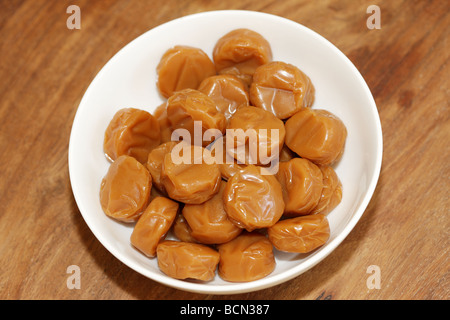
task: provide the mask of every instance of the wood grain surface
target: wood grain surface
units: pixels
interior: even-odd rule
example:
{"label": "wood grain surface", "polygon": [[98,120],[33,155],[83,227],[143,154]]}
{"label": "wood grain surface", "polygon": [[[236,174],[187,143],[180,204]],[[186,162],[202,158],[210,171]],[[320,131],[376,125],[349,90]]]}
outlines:
{"label": "wood grain surface", "polygon": [[[297,299],[397,299],[450,299],[449,227],[450,131],[449,61],[450,1],[372,1],[234,0],[193,1],[159,0],[146,1],[30,0],[0,0],[0,299],[270,299],[274,300]],[[190,14],[219,9],[243,9],[272,13],[298,22],[326,37],[348,56],[365,78],[375,98],[382,123],[384,142],[383,164],[380,179],[373,197],[360,222],[336,250],[311,270],[288,282],[256,292],[234,295],[214,295],[194,294],[170,288],[146,278],[124,265],[104,248],[86,225],[73,198],[68,171],[68,145],[72,122],[83,94],[97,73],[112,56],[126,44],[148,30],[170,20]],[[69,30],[66,26],[67,6],[77,4],[81,10],[81,30]],[[373,3],[381,8],[381,29],[368,29],[366,8]],[[81,271],[81,289],[68,289],[67,282],[69,265],[78,265]],[[367,268],[372,265],[380,267],[381,283],[379,289],[369,289]]]}

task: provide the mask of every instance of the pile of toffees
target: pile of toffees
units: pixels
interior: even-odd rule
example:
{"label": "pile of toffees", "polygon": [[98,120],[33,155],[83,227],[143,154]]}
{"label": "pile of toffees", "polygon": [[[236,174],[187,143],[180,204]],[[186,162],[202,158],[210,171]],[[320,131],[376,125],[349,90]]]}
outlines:
{"label": "pile of toffees", "polygon": [[[342,155],[347,135],[346,127],[338,117],[326,110],[313,108],[315,89],[309,77],[296,66],[282,61],[273,61],[271,46],[261,34],[248,29],[236,29],[224,35],[216,42],[211,59],[202,49],[186,46],[175,46],[164,53],[157,67],[157,89],[165,101],[153,113],[134,108],[123,108],[116,113],[106,129],[104,139],[104,153],[111,164],[101,183],[100,202],[105,214],[115,220],[135,224],[130,239],[131,245],[149,258],[156,258],[161,271],[172,278],[211,281],[218,274],[222,279],[232,282],[246,282],[264,278],[276,268],[275,250],[297,253],[308,253],[324,245],[331,235],[327,216],[342,200],[342,184],[333,167]],[[175,140],[174,132],[181,129],[193,135],[200,124],[201,134],[214,130],[211,140],[198,143],[184,139]],[[236,151],[238,143],[241,150],[264,148],[268,159],[276,162],[276,171],[268,171],[268,163],[259,156],[246,156]],[[254,137],[239,140],[229,132],[252,130]],[[179,163],[173,156],[175,150],[190,160]],[[215,159],[229,161],[204,161],[207,157]]]}

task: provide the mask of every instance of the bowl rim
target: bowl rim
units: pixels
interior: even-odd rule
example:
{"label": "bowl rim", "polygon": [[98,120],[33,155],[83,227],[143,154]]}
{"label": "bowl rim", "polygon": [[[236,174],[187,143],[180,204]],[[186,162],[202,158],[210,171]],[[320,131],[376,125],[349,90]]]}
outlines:
{"label": "bowl rim", "polygon": [[[128,267],[150,279],[169,287],[185,291],[204,294],[235,294],[256,291],[275,286],[292,279],[307,271],[319,263],[335,250],[354,228],[364,213],[374,193],[380,176],[383,153],[383,140],[381,123],[376,104],[370,89],[360,72],[347,56],[332,43],[318,33],[299,23],[284,17],[268,13],[249,10],[211,10],[183,16],[166,22],[148,30],[129,42],[111,57],[98,72],[88,86],[79,104],[73,121],[69,140],[68,161],[69,177],[73,195],[80,212],[89,228],[97,239],[111,254]],[[168,24],[180,23],[208,15],[247,15],[263,17],[300,29],[323,43],[332,50],[352,69],[362,85],[370,104],[371,118],[375,120],[377,154],[372,175],[369,179],[370,183],[360,204],[354,214],[342,230],[335,238],[328,242],[326,247],[310,256],[300,264],[278,274],[266,277],[255,281],[234,283],[219,286],[206,283],[198,283],[175,279],[154,273],[137,263],[133,263],[106,240],[102,234],[98,232],[88,214],[89,210],[84,204],[74,184],[76,174],[73,169],[74,157],[74,129],[80,120],[80,111],[95,84],[106,67],[120,57],[127,47],[131,46],[141,38],[164,27]]]}

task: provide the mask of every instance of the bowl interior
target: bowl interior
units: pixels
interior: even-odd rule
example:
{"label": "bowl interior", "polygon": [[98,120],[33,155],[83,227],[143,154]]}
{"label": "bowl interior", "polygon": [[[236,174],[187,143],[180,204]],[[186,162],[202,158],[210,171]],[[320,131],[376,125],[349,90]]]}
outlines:
{"label": "bowl interior", "polygon": [[[232,294],[258,290],[284,282],[304,272],[322,260],[348,235],[363,213],[375,189],[381,165],[382,143],[381,127],[375,102],[363,78],[351,62],[334,46],[318,34],[303,26],[283,18],[258,12],[230,10],[207,12],[184,17],[164,24],[149,31],[132,41],[115,55],[101,70],[90,85],[80,104],[73,124],[69,149],[69,169],[73,193],[81,214],[96,237],[113,255],[134,270],[154,280],[172,287],[199,293]],[[176,280],[165,276],[158,268],[156,259],[149,259],[131,247],[129,240],[133,226],[116,222],[107,217],[101,209],[99,199],[100,182],[110,166],[103,153],[103,136],[108,123],[119,109],[126,107],[140,108],[151,112],[165,100],[158,94],[156,86],[156,67],[165,50],[175,45],[189,45],[203,49],[211,58],[215,42],[227,32],[237,28],[248,28],[260,33],[270,42],[273,52],[273,60],[284,61],[297,66],[311,78],[316,90],[316,97],[313,108],[329,110],[338,116],[346,125],[348,133],[344,154],[335,169],[343,185],[343,197],[340,205],[328,215],[331,229],[331,238],[323,247],[307,255],[276,252],[277,266],[272,274],[263,279],[247,283],[232,283],[223,281],[217,275],[214,281],[206,283]]]}

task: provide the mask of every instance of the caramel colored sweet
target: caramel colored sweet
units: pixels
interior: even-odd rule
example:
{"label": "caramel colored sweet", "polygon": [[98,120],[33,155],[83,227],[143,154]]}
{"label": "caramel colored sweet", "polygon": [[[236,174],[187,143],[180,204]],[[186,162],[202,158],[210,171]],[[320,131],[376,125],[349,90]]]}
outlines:
{"label": "caramel colored sweet", "polygon": [[288,161],[294,158],[295,158],[299,157],[285,145],[284,145],[280,152],[279,159],[279,161]]}
{"label": "caramel colored sweet", "polygon": [[100,195],[100,200],[102,208],[106,215],[123,222],[133,222],[137,220],[147,205],[152,185],[152,180],[151,176],[146,168],[134,158],[129,156],[124,155],[117,158],[110,166],[107,173],[101,182]]}
{"label": "caramel colored sweet", "polygon": [[219,253],[213,249],[205,245],[178,241],[166,240],[160,242],[157,248],[158,265],[161,271],[172,278],[179,279],[195,279],[205,281],[209,281],[213,279],[219,262]]}
{"label": "caramel colored sweet", "polygon": [[249,105],[249,96],[246,88],[242,82],[237,77],[230,75],[217,75],[204,79],[198,88],[199,91],[209,96],[214,102],[218,110],[225,115],[227,121],[238,109]]}
{"label": "caramel colored sweet", "polygon": [[275,248],[281,251],[300,253],[308,253],[326,243],[330,236],[330,230],[327,218],[321,214],[317,214],[313,215],[310,215],[282,220],[277,223],[273,226],[267,229],[269,239]]}
{"label": "caramel colored sweet", "polygon": [[187,204],[183,208],[182,213],[191,229],[191,236],[203,244],[220,244],[231,240],[240,234],[242,230],[230,221],[225,210],[222,198],[226,183],[224,180],[221,183],[219,192],[212,198],[204,203],[195,205]]}
{"label": "caramel colored sweet", "polygon": [[344,149],[347,132],[346,128],[342,121],[330,112],[325,110],[316,110],[305,108],[300,111],[287,120],[285,124],[286,132],[286,137],[285,142],[287,146],[301,157],[308,159],[319,165],[331,165],[340,157]]}
{"label": "caramel colored sweet", "polygon": [[137,222],[130,237],[131,244],[147,256],[153,258],[156,254],[156,249],[159,242],[164,239],[176,217],[179,207],[178,203],[165,197],[155,197],[150,203]]}
{"label": "caramel colored sweet", "polygon": [[175,46],[165,52],[157,67],[158,79],[157,85],[160,92],[165,98],[169,98],[174,92],[179,91],[186,88],[197,89],[202,80],[208,77],[216,74],[215,65],[202,49],[186,46]]}
{"label": "caramel colored sweet", "polygon": [[284,143],[286,133],[284,123],[270,112],[256,107],[250,106],[239,109],[230,119],[227,128],[226,134],[227,138],[235,141],[234,147],[227,146],[227,152],[241,163],[252,164],[266,164],[278,157]]}
{"label": "caramel colored sweet", "polygon": [[161,181],[169,197],[180,202],[192,204],[200,204],[210,199],[219,191],[221,179],[221,174],[218,165],[214,163],[210,164],[205,162],[205,155],[209,152],[205,148],[198,146],[194,146],[188,145],[184,142],[180,142],[173,148],[171,152],[165,155],[161,172]]}
{"label": "caramel colored sweet", "polygon": [[325,215],[332,211],[342,200],[342,184],[338,176],[332,167],[328,166],[320,166],[323,176],[323,187],[321,197],[317,205],[311,212],[311,214],[315,214],[320,213]]}
{"label": "caramel colored sweet", "polygon": [[229,74],[234,75],[241,79],[245,84],[250,85],[252,81],[252,77],[257,67],[267,63],[272,60],[272,53],[270,45],[266,39],[260,34],[250,29],[236,29],[226,34],[219,39],[216,44],[213,51],[213,58],[218,74]]}
{"label": "caramel colored sweet", "polygon": [[[219,135],[224,133],[227,122],[225,116],[216,109],[216,105],[210,97],[199,91],[191,89],[186,89],[177,92],[168,99],[166,110],[169,121],[172,129],[186,129],[190,135],[191,144],[194,144],[194,121],[200,121],[202,131],[202,135],[207,129],[217,129]],[[203,140],[203,146],[207,145],[212,141]]]}
{"label": "caramel colored sweet", "polygon": [[192,237],[191,232],[192,234],[192,230],[186,221],[182,213],[178,214],[176,219],[173,225],[173,232],[176,238],[177,238],[181,241],[186,242],[199,243],[196,239]]}
{"label": "caramel colored sweet", "polygon": [[230,220],[238,226],[244,228],[248,231],[252,231],[255,229],[269,227],[276,223],[282,215],[285,207],[281,185],[273,175],[261,175],[261,169],[253,165],[248,165],[247,167],[239,171],[228,180],[223,195],[224,206]]}
{"label": "caramel colored sweet", "polygon": [[148,153],[154,148],[160,144],[160,127],[156,118],[151,114],[143,110],[132,108],[126,108],[120,110],[116,113],[106,129],[104,137],[104,151],[107,158],[112,162],[122,155],[128,155],[134,157],[140,162],[144,164],[147,160]]}
{"label": "caramel colored sweet", "polygon": [[306,159],[299,158],[295,158],[285,162],[280,162],[278,171],[275,176],[280,183],[283,191],[283,197],[285,205],[285,210],[284,214],[287,216],[295,216],[309,214],[318,204],[321,198],[323,186],[323,177],[322,172],[317,165]]}
{"label": "caramel colored sweet", "polygon": [[[245,167],[245,165],[240,163],[226,152],[226,136],[223,136],[214,141],[214,143],[209,147],[208,147],[211,151],[211,153],[215,158],[219,166],[219,169],[224,180],[228,180],[231,177],[237,172]],[[216,142],[218,147],[216,149]]]}
{"label": "caramel colored sweet", "polygon": [[271,112],[277,117],[281,119],[287,119],[303,108],[311,106],[314,100],[315,90],[308,76],[303,73],[300,69],[293,65],[284,62],[274,61],[266,64],[257,68],[254,74],[252,83],[250,89],[250,100],[252,105],[259,107]]}
{"label": "caramel colored sweet", "polygon": [[178,142],[172,141],[168,141],[170,142],[163,143],[149,153],[147,162],[146,166],[152,177],[153,186],[157,187],[161,192],[165,192],[164,186],[161,180],[161,174],[162,164],[164,160],[165,155],[171,151]]}
{"label": "caramel colored sweet", "polygon": [[225,162],[219,165],[219,167],[222,177],[224,180],[228,180],[237,172],[245,167],[246,166],[242,164],[238,164],[234,158],[233,160],[234,161],[233,163],[229,163]]}
{"label": "caramel colored sweet", "polygon": [[160,127],[161,144],[166,142],[171,141],[171,137],[173,129],[172,128],[169,120],[167,115],[166,106],[166,102],[157,107],[153,113],[154,117],[158,120]]}
{"label": "caramel colored sweet", "polygon": [[226,281],[235,282],[247,282],[257,280],[263,278],[271,273],[275,268],[276,264],[273,252],[273,247],[270,241],[262,234],[255,232],[250,233],[245,232],[234,239],[226,243],[218,245],[218,250],[220,255],[220,259],[218,271],[219,276]]}

